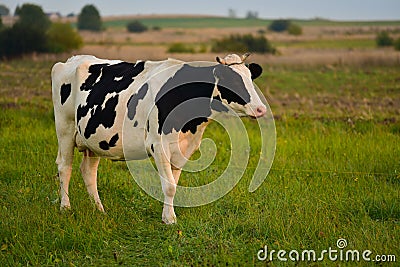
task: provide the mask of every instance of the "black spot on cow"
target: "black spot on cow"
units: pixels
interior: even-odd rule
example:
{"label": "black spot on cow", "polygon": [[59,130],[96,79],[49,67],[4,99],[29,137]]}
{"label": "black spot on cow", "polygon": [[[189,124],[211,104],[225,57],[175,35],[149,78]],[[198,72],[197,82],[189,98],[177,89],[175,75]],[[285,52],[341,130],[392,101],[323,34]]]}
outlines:
{"label": "black spot on cow", "polygon": [[196,67],[185,64],[162,86],[156,97],[156,105],[158,109],[158,117],[159,123],[158,134],[162,133],[166,134],[171,133],[174,129],[177,131],[196,133],[198,125],[208,121],[212,111],[211,110],[227,112],[228,108],[224,106],[219,96],[212,97],[213,92],[216,84],[221,97],[229,103],[233,102],[244,105],[250,102],[250,96],[244,83],[241,76],[229,67],[221,64],[213,66],[203,67]]}
{"label": "black spot on cow", "polygon": [[116,134],[111,138],[109,142],[105,141],[107,140],[102,141],[99,143],[99,147],[104,150],[108,150],[112,147],[115,147],[116,146],[116,142],[117,142],[119,138],[118,133]]}
{"label": "black spot on cow", "polygon": [[218,90],[221,94],[222,99],[227,100],[228,104],[232,102],[237,103],[241,105],[245,105],[250,102],[250,95],[247,90],[243,81],[242,77],[228,66],[220,64],[216,66],[214,73],[218,78]]}
{"label": "black spot on cow", "polygon": [[150,125],[149,120],[147,120],[146,125],[147,132],[150,132]]}
{"label": "black spot on cow", "polygon": [[127,104],[128,114],[128,118],[131,120],[133,120],[136,114],[136,109],[140,99],[141,101],[146,96],[148,89],[148,84],[146,83],[139,89],[137,93],[132,95],[129,100]]}
{"label": "black spot on cow", "polygon": [[102,125],[106,128],[110,128],[113,126],[116,115],[116,111],[115,109],[118,103],[118,100],[119,96],[117,95],[113,97],[112,97],[107,100],[105,104],[104,109],[100,106],[95,107],[92,111],[93,114],[90,117],[87,123],[84,133],[85,138],[89,138],[90,136],[91,135],[95,133],[97,128],[101,125]]}
{"label": "black spot on cow", "polygon": [[171,133],[174,129],[178,131],[195,133],[198,125],[208,121],[208,117],[212,114],[210,106],[211,98],[215,85],[215,79],[213,75],[213,66],[207,67],[194,67],[186,64],[180,69],[163,85],[156,96],[155,103],[158,109],[158,117],[159,123],[158,134],[162,133],[166,134]]}
{"label": "black spot on cow", "polygon": [[251,63],[246,67],[248,67],[251,73],[251,79],[253,80],[257,78],[261,75],[263,70],[261,66],[255,63]]}
{"label": "black spot on cow", "polygon": [[95,64],[90,66],[88,71],[90,74],[83,84],[81,85],[80,90],[83,91],[89,91],[93,89],[95,84],[96,84],[97,79],[102,75],[102,72],[103,68],[108,66],[110,65],[106,63],[104,64]]}
{"label": "black spot on cow", "polygon": [[60,91],[61,99],[61,103],[62,105],[66,102],[69,97],[71,93],[71,84],[63,84],[61,87]]}
{"label": "black spot on cow", "polygon": [[[134,78],[144,70],[145,61],[141,61],[135,64],[126,62],[122,62],[115,64],[94,64],[89,67],[89,76],[81,86],[80,91],[89,91],[89,93],[85,105],[79,105],[76,112],[77,123],[90,112],[91,117],[90,117],[85,130],[85,137],[89,138],[91,134],[95,133],[98,126],[102,125],[106,128],[111,127],[114,123],[116,113],[115,108],[118,102],[118,92],[119,93],[127,89],[134,80]],[[107,94],[117,94],[116,96],[111,97],[106,101]],[[102,106],[106,106],[103,110]]]}
{"label": "black spot on cow", "polygon": [[153,153],[155,152],[154,147],[153,143],[152,145],[151,143],[151,149]]}
{"label": "black spot on cow", "polygon": [[133,125],[133,127],[137,127],[138,125],[138,121],[135,121]]}
{"label": "black spot on cow", "polygon": [[214,96],[211,103],[211,109],[214,110],[218,112],[228,112],[229,110],[222,102],[220,97],[218,96]]}

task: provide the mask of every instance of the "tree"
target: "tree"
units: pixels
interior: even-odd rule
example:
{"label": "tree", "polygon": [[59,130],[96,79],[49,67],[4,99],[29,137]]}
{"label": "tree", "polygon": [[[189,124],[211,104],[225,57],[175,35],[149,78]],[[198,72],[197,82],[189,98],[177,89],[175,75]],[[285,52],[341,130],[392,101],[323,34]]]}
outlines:
{"label": "tree", "polygon": [[248,11],[246,15],[246,19],[257,19],[258,17],[258,12],[256,11]]}
{"label": "tree", "polygon": [[11,13],[10,12],[9,8],[2,4],[0,4],[0,17],[3,16],[7,16]]}
{"label": "tree", "polygon": [[268,29],[275,32],[283,32],[288,30],[290,26],[291,23],[290,20],[278,19],[280,20],[275,20],[269,25]]}
{"label": "tree", "polygon": [[136,33],[140,33],[148,30],[147,26],[146,26],[142,23],[140,21],[134,20],[136,21],[132,21],[127,24],[127,30],[130,32]]}
{"label": "tree", "polygon": [[19,5],[17,5],[15,11],[14,12],[14,16],[19,16],[20,12],[20,8],[21,9]]}
{"label": "tree", "polygon": [[36,29],[43,32],[47,31],[50,26],[51,23],[49,19],[43,11],[41,7],[33,4],[25,4],[18,10],[19,19],[16,24],[18,24],[24,27],[31,29],[35,28]]}
{"label": "tree", "polygon": [[236,18],[237,16],[236,11],[233,9],[231,7],[228,11],[228,17],[232,18]]}
{"label": "tree", "polygon": [[102,23],[100,14],[96,7],[93,5],[87,5],[82,8],[81,12],[78,16],[78,22],[77,26],[79,30],[102,31]]}
{"label": "tree", "polygon": [[77,33],[69,23],[52,23],[51,27],[47,33],[48,41],[48,51],[51,52],[58,53],[70,51],[74,49],[77,49],[81,47],[83,43],[81,36]]}

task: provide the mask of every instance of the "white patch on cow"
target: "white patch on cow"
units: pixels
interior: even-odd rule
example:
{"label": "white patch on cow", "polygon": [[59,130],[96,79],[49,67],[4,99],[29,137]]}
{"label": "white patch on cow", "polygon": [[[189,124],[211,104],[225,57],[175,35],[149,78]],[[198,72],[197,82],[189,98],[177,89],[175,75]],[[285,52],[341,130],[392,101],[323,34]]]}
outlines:
{"label": "white patch on cow", "polygon": [[117,93],[115,92],[111,92],[113,93],[108,93],[106,96],[104,101],[101,106],[102,109],[105,109],[105,105],[109,99],[117,95]]}
{"label": "white patch on cow", "polygon": [[119,81],[123,79],[123,76],[119,77],[115,77],[114,80],[115,81]]}
{"label": "white patch on cow", "polygon": [[96,80],[95,83],[95,84],[99,82],[101,80],[102,76],[103,69],[102,68],[99,76]]}

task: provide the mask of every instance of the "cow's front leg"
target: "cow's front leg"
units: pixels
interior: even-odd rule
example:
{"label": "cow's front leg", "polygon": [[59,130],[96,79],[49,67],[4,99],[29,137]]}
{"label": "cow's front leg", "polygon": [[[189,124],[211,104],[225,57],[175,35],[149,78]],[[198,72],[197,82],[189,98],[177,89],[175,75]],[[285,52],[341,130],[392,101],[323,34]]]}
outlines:
{"label": "cow's front leg", "polygon": [[166,153],[162,148],[159,150],[156,149],[154,158],[160,175],[161,182],[162,188],[164,195],[164,203],[162,215],[162,219],[164,223],[169,224],[173,224],[177,222],[176,216],[174,211],[173,202],[176,191],[176,184],[173,173],[172,174],[171,164],[169,159],[169,155],[166,155]]}

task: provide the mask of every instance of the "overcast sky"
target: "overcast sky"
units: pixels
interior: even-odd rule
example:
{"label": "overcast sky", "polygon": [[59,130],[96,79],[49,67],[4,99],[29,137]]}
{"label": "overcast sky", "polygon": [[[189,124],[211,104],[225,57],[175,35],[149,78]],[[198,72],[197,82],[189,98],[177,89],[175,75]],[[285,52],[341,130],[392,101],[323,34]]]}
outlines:
{"label": "overcast sky", "polygon": [[93,0],[89,1],[71,0],[0,0],[0,4],[7,5],[13,14],[16,6],[25,3],[33,3],[42,6],[45,12],[57,11],[64,15],[71,13],[79,13],[83,6],[87,4],[94,4],[99,10],[102,16],[114,15],[157,14],[204,14],[228,16],[228,9],[233,9],[239,17],[243,17],[249,11],[257,11],[260,18],[312,18],[319,17],[338,20],[400,20],[400,0],[249,0],[245,1],[229,0],[141,0]]}

